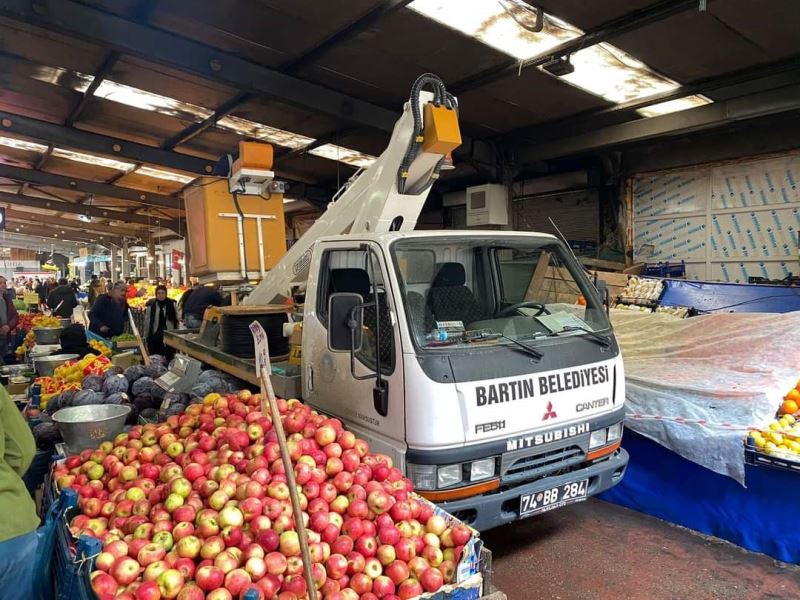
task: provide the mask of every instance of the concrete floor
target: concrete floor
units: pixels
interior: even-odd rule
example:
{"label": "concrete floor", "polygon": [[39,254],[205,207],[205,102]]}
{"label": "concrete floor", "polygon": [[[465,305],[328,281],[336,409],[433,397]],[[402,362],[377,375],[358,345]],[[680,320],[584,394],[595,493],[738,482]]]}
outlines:
{"label": "concrete floor", "polygon": [[482,535],[488,548],[493,552],[494,584],[512,600],[562,599],[569,600],[712,600],[800,599],[800,567],[779,563],[764,555],[751,553],[732,545],[630,510],[598,500],[591,500],[493,530]]}

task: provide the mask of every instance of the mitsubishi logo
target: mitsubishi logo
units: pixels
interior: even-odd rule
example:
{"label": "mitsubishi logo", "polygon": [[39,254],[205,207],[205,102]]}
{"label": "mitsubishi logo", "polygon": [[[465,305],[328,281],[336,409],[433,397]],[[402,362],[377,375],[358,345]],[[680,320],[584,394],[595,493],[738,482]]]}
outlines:
{"label": "mitsubishi logo", "polygon": [[557,418],[557,414],[553,409],[553,407],[552,402],[548,402],[547,407],[547,411],[544,415],[542,421],[547,420],[551,418]]}

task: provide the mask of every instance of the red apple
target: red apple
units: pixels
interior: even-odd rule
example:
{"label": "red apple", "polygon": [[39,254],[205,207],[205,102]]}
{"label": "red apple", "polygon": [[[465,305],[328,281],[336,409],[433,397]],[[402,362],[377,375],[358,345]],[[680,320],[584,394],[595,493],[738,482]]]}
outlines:
{"label": "red apple", "polygon": [[395,593],[396,587],[393,581],[388,577],[384,575],[381,575],[373,579],[372,591],[379,599]]}
{"label": "red apple", "polygon": [[156,581],[144,581],[135,591],[135,600],[161,600],[161,592]]}
{"label": "red apple", "polygon": [[402,600],[407,600],[422,595],[423,589],[418,580],[412,578],[408,578],[404,582],[400,583],[397,589],[397,595]]}
{"label": "red apple", "polygon": [[288,564],[287,558],[279,552],[269,552],[264,559],[269,574],[278,576],[283,574],[286,571]]}
{"label": "red apple", "polygon": [[156,580],[157,582],[163,598],[171,599],[177,597],[185,582],[183,577],[177,569],[167,569],[159,575]]}
{"label": "red apple", "polygon": [[328,577],[335,579],[339,579],[347,573],[348,561],[342,554],[334,553],[325,561],[325,565]]}
{"label": "red apple", "polygon": [[98,597],[102,598],[106,597],[111,598],[115,596],[118,585],[117,581],[110,575],[101,571],[96,571],[91,574],[91,585],[93,590]]}
{"label": "red apple", "polygon": [[373,581],[369,576],[363,573],[355,573],[350,580],[350,587],[361,597],[372,590]]}
{"label": "red apple", "polygon": [[225,577],[224,587],[230,592],[233,597],[238,597],[243,588],[252,582],[250,574],[244,569],[237,568],[227,573]]}
{"label": "red apple", "polygon": [[129,557],[122,557],[115,560],[109,572],[110,575],[113,576],[119,585],[125,586],[133,582],[138,578],[140,571],[140,566],[137,561]]}
{"label": "red apple", "polygon": [[215,566],[207,565],[197,569],[195,576],[196,583],[201,589],[207,592],[211,591],[222,586],[224,581],[225,576],[221,569]]}

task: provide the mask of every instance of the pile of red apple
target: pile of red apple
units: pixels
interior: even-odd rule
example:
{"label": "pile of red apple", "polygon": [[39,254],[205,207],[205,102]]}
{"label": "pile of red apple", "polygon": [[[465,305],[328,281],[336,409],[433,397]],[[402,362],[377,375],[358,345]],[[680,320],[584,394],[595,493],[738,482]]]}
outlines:
{"label": "pile of red apple", "polygon": [[[304,570],[283,463],[271,419],[260,411],[260,398],[246,391],[224,396],[213,394],[162,424],[138,426],[95,449],[68,458],[53,471],[60,489],[71,487],[78,491],[80,513],[69,522],[73,536],[91,535],[103,541],[103,551],[96,559],[90,582],[99,599],[121,598],[127,600],[228,600],[244,598],[291,600],[308,597]],[[298,401],[278,400],[309,542],[312,577],[320,599],[404,599],[435,591],[454,580],[456,564],[473,531],[463,524],[450,524],[427,503],[411,494],[412,486],[386,455],[371,454],[365,441],[344,430],[340,421],[320,415]]]}

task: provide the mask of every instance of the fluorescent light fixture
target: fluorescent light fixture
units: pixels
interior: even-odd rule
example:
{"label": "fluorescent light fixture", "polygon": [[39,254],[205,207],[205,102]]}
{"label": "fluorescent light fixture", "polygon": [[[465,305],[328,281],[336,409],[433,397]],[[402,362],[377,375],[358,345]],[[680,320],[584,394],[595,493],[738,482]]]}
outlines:
{"label": "fluorescent light fixture", "polygon": [[[457,30],[516,59],[523,61],[542,56],[561,43],[578,38],[584,33],[580,28],[549,14],[544,14],[544,26],[541,32],[528,31],[536,23],[536,10],[522,0],[416,0],[409,5],[410,9],[446,26]],[[622,103],[673,90],[678,87],[678,83],[656,73],[645,64],[610,44],[600,43],[584,48],[569,56],[574,72],[563,74],[559,78],[588,92],[615,103]]]}
{"label": "fluorescent light fixture", "polygon": [[227,116],[217,121],[217,126],[243,136],[265,141],[281,146],[296,149],[304,147],[314,142],[316,139],[276,128],[246,119],[234,116]]}
{"label": "fluorescent light fixture", "polygon": [[692,95],[652,105],[636,110],[639,114],[645,117],[650,117],[663,115],[701,106],[714,102],[705,96],[701,95]]}
{"label": "fluorescent light fixture", "polygon": [[359,168],[370,166],[376,159],[376,157],[337,145],[333,144],[326,144],[310,150],[307,153],[324,158],[341,162]]}
{"label": "fluorescent light fixture", "polygon": [[40,153],[47,151],[47,146],[42,144],[1,136],[0,137],[0,145],[11,148]]}
{"label": "fluorescent light fixture", "polygon": [[407,7],[416,12],[484,43],[519,60],[525,60],[544,53],[563,42],[579,37],[583,32],[558,18],[545,14],[543,31],[531,32],[526,27],[533,28],[536,22],[536,10],[522,0],[415,0]]}
{"label": "fluorescent light fixture", "polygon": [[[194,122],[202,121],[215,113],[211,109],[116,82],[105,78],[93,94],[99,98],[140,109]],[[215,126],[241,136],[260,140],[291,149],[301,149],[314,142],[315,138],[280,129],[247,119],[230,115],[219,120]],[[32,77],[43,82],[68,87],[83,94],[94,80],[94,76],[56,67],[39,66]],[[324,146],[309,152],[321,157],[340,161],[355,167],[368,166],[375,158],[340,146],[326,145],[339,150],[333,153]],[[147,167],[142,167],[136,170],[140,174],[161,179],[177,181],[185,184],[192,180],[185,176]],[[135,167],[129,163],[92,157],[91,161],[73,157],[63,157],[108,167],[115,162],[122,166],[110,166],[128,172]],[[22,148],[44,153],[47,146],[18,141],[31,147]],[[521,10],[524,5],[520,0],[502,0],[518,7],[514,10]],[[483,4],[478,0],[470,0],[470,3]]]}
{"label": "fluorescent light fixture", "polygon": [[174,172],[145,166],[142,166],[135,170],[136,175],[137,174],[160,179],[178,182],[185,185],[193,181],[197,176],[189,176]]}
{"label": "fluorescent light fixture", "polygon": [[86,215],[82,214],[80,215],[79,216],[79,220],[83,222],[89,223],[93,220],[92,219],[90,215]]}
{"label": "fluorescent light fixture", "polygon": [[212,110],[186,102],[105,79],[98,87],[93,94],[97,97],[136,108],[183,119],[189,119],[197,121],[201,121],[213,114]]}
{"label": "fluorescent light fixture", "polygon": [[657,94],[671,91],[679,87],[678,83],[654,72],[646,65],[628,54],[609,44],[601,43],[586,48],[571,55],[571,60],[575,71],[559,78],[614,103],[622,103],[639,99]]}
{"label": "fluorescent light fixture", "polygon": [[51,156],[63,158],[77,162],[89,164],[96,166],[100,166],[125,172],[129,172],[133,170],[136,165],[132,163],[90,154],[59,148],[54,148]]}
{"label": "fluorescent light fixture", "polygon": [[288,198],[283,198],[283,203],[284,205],[296,202],[297,201],[296,199]]}

